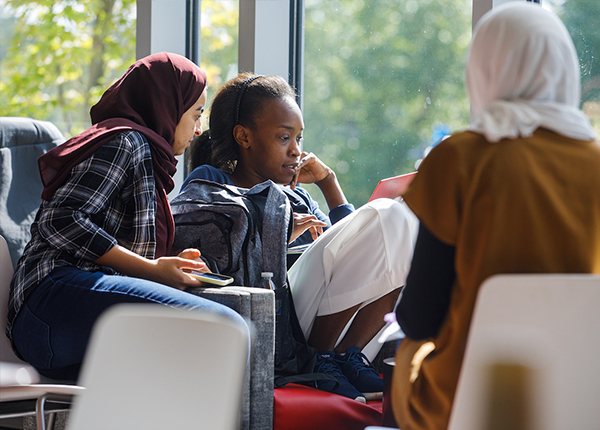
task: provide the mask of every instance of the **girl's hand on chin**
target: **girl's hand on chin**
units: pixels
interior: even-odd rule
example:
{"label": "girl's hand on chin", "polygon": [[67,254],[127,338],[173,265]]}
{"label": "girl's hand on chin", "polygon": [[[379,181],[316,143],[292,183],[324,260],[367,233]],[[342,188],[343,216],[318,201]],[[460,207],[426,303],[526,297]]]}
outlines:
{"label": "girl's hand on chin", "polygon": [[317,183],[328,177],[333,172],[330,168],[318,158],[315,154],[303,152],[300,161],[297,172],[290,184],[291,189],[294,189],[296,184],[301,183]]}

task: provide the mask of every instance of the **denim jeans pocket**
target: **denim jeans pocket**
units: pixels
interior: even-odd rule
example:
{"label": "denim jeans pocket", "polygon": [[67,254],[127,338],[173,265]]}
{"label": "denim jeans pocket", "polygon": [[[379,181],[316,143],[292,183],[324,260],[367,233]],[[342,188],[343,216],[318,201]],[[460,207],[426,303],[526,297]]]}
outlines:
{"label": "denim jeans pocket", "polygon": [[13,327],[13,340],[17,349],[24,359],[33,366],[37,368],[44,369],[50,368],[53,355],[52,349],[50,343],[50,329],[48,325],[31,312],[26,302],[20,310]]}

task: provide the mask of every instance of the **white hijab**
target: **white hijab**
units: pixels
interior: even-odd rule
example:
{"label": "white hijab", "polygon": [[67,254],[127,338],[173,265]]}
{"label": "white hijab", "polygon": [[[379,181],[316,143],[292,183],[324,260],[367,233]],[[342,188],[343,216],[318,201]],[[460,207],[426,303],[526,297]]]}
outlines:
{"label": "white hijab", "polygon": [[554,14],[533,3],[512,2],[493,9],[482,17],[475,28],[466,68],[466,79],[473,110],[470,129],[484,135],[489,142],[497,142],[504,138],[529,137],[537,128],[542,127],[571,138],[582,140],[594,140],[596,136],[587,116],[578,108],[581,96],[579,62],[571,37],[561,20]]}

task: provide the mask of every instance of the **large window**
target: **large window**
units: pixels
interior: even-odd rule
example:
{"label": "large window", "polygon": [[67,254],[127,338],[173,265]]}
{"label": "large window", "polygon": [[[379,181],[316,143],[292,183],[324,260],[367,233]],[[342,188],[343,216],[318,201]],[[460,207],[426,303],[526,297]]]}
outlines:
{"label": "large window", "polygon": [[469,0],[398,0],[378,1],[306,0],[305,23],[304,90],[303,94],[305,124],[304,149],[315,153],[336,172],[349,200],[356,205],[365,204],[379,179],[412,171],[428,146],[437,142],[445,134],[466,128],[469,122],[469,104],[464,84],[464,69],[466,50],[471,38],[471,4]]}
{"label": "large window", "polygon": [[[412,171],[427,148],[439,141],[443,135],[467,128],[469,120],[469,103],[464,84],[464,62],[471,35],[471,13],[473,0],[242,0],[163,0],[139,3],[139,21],[143,22],[142,6],[159,4],[167,14],[171,5],[177,5],[180,11],[193,3],[200,6],[201,66],[208,72],[210,101],[222,83],[238,74],[239,21],[252,31],[242,39],[252,38],[257,52],[251,55],[259,73],[285,73],[292,61],[287,57],[288,17],[304,3],[304,45],[302,67],[293,70],[301,72],[306,150],[314,152],[336,171],[350,201],[356,205],[364,204],[380,178]],[[89,109],[106,89],[136,58],[136,0],[0,0],[0,115],[25,116],[53,121],[68,138],[89,126]],[[543,0],[543,6],[556,12],[569,27],[581,60],[582,106],[600,135],[600,47],[598,0]],[[146,43],[148,50],[154,50],[156,40],[163,49],[181,52],[168,44],[164,32],[177,33],[186,25],[178,14],[175,22],[183,21],[181,29],[170,25],[151,34],[152,42]],[[286,48],[273,43],[273,33],[281,36]],[[290,47],[290,52],[302,51],[301,43]],[[489,4],[500,4],[502,0],[488,0]],[[143,43],[150,33],[144,33],[140,39]],[[159,23],[167,22],[161,14]]]}

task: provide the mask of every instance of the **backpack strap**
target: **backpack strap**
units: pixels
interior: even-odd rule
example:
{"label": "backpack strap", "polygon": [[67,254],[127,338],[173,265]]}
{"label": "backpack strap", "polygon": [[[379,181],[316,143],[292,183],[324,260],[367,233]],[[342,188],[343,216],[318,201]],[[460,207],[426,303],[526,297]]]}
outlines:
{"label": "backpack strap", "polygon": [[286,282],[287,272],[286,252],[288,243],[290,224],[293,226],[293,215],[291,206],[287,196],[278,185],[269,180],[252,188],[249,192],[268,189],[263,215],[261,235],[263,260],[263,271],[274,272],[273,281],[276,287],[280,287]]}

